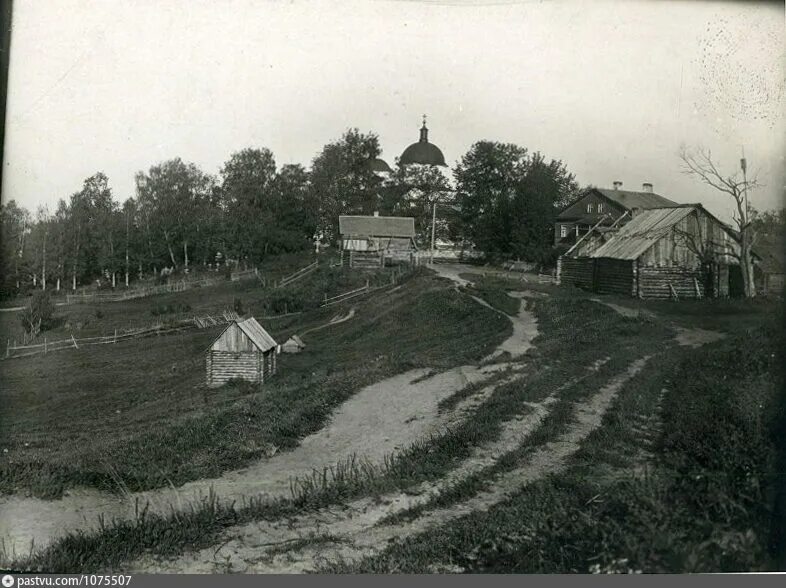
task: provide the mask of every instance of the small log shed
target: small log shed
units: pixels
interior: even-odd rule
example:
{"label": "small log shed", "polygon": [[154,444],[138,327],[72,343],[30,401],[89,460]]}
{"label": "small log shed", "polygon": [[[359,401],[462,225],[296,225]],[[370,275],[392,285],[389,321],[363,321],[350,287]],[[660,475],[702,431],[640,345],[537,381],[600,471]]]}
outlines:
{"label": "small log shed", "polygon": [[206,379],[208,387],[218,387],[233,379],[241,379],[261,384],[269,377],[276,373],[276,357],[278,350],[278,344],[253,317],[241,321],[235,320],[230,323],[211,345],[207,352],[206,361]]}
{"label": "small log shed", "polygon": [[298,335],[292,335],[281,347],[281,351],[284,353],[298,353],[302,351],[305,347],[305,345]]}

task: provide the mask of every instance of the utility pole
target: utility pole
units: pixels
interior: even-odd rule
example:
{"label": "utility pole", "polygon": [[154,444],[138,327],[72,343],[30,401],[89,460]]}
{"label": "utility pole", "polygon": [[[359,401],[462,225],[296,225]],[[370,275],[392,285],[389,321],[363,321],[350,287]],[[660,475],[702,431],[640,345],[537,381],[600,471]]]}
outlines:
{"label": "utility pole", "polygon": [[431,259],[430,263],[433,265],[434,261],[435,239],[435,232],[436,210],[436,204],[437,206],[436,199],[433,204],[432,226],[431,243]]}
{"label": "utility pole", "polygon": [[752,264],[752,256],[750,250],[750,239],[749,235],[750,225],[750,211],[748,201],[747,164],[744,152],[744,146],[742,146],[742,156],[740,162],[741,169],[743,174],[744,214],[741,220],[740,233],[743,242],[741,252],[744,258],[742,265],[743,269],[747,275],[745,281],[748,291],[744,292],[746,296],[754,296],[754,274]]}

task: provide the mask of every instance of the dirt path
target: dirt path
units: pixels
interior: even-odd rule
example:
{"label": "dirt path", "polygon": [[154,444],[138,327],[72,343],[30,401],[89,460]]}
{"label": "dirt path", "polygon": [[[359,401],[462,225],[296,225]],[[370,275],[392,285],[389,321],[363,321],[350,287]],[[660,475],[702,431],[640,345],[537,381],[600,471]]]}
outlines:
{"label": "dirt path", "polygon": [[[422,493],[388,495],[378,500],[366,499],[354,501],[339,512],[327,509],[285,521],[251,523],[228,530],[217,548],[213,547],[166,561],[146,556],[133,564],[128,571],[136,573],[153,571],[187,573],[241,572],[250,573],[294,573],[311,571],[327,561],[351,561],[380,552],[393,540],[417,534],[475,511],[485,511],[528,484],[565,468],[568,459],[592,431],[600,425],[602,418],[623,385],[640,371],[649,358],[645,357],[632,363],[626,371],[614,378],[587,401],[575,408],[575,421],[564,434],[538,448],[523,465],[495,477],[490,488],[450,507],[427,510],[414,520],[392,525],[381,524],[386,517],[423,504],[457,482],[492,465],[504,454],[515,449],[541,422],[556,399],[553,395],[533,406],[528,415],[507,422],[499,439],[475,449],[469,459],[434,486]],[[589,368],[596,371],[605,361]]]}
{"label": "dirt path", "polygon": [[[451,413],[441,414],[438,408],[439,402],[472,383],[482,382],[501,370],[518,366],[509,362],[485,366],[465,365],[432,376],[430,369],[416,369],[387,379],[362,389],[343,404],[326,427],[303,440],[299,447],[264,459],[247,468],[226,473],[218,478],[194,481],[177,488],[166,488],[132,494],[122,497],[90,489],[71,489],[61,500],[49,501],[19,496],[0,497],[0,537],[8,553],[27,554],[31,544],[41,548],[68,531],[97,529],[100,516],[107,520],[133,518],[139,505],[149,504],[149,512],[168,514],[172,508],[184,509],[213,493],[228,502],[260,496],[277,497],[290,495],[290,483],[293,478],[304,477],[352,457],[377,464],[382,463],[386,457],[439,430],[449,422],[455,422],[457,414],[467,414],[468,410],[460,405]],[[495,354],[505,352],[519,356],[528,348],[537,332],[534,315],[523,310],[514,320],[514,334],[501,344]]]}
{"label": "dirt path", "polygon": [[[674,340],[678,345],[696,348],[722,339],[727,335],[721,332],[703,329],[695,327],[693,328],[681,327],[671,322],[670,326],[675,332]],[[646,317],[656,317],[656,314],[648,310],[632,308],[604,301],[598,298],[590,298],[591,301],[601,304],[610,308],[622,316],[631,318]]]}

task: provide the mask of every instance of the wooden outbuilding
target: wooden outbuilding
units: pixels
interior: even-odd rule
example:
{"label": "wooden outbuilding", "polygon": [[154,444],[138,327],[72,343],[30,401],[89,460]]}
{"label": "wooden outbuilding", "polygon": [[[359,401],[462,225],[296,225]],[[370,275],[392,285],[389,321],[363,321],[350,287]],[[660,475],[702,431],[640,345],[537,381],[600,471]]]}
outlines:
{"label": "wooden outbuilding", "polygon": [[646,210],[636,213],[628,223],[615,231],[587,235],[569,255],[562,256],[557,264],[559,281],[602,293],[616,293],[645,298],[689,298],[735,296],[741,293],[742,276],[739,264],[740,245],[733,231],[698,204]]}
{"label": "wooden outbuilding", "polygon": [[276,373],[276,359],[278,344],[253,317],[241,321],[237,320],[230,323],[211,345],[207,352],[206,361],[206,378],[208,387],[218,387],[233,379],[241,379],[261,384],[268,378]]}
{"label": "wooden outbuilding", "polygon": [[375,216],[343,215],[339,217],[339,230],[341,237],[341,264],[356,268],[371,268],[382,267],[386,260],[414,262],[414,255],[416,251],[414,217]]}
{"label": "wooden outbuilding", "polygon": [[305,345],[298,335],[292,335],[281,347],[281,351],[284,353],[298,353],[302,351],[305,347]]}

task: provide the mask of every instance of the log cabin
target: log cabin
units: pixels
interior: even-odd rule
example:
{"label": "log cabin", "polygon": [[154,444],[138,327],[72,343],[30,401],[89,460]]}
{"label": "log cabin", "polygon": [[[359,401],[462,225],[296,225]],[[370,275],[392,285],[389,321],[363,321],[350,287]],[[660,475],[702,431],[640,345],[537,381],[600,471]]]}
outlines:
{"label": "log cabin", "polygon": [[376,212],[373,216],[351,215],[343,215],[339,217],[339,230],[341,237],[341,264],[354,268],[374,268],[384,266],[386,260],[394,260],[412,262],[416,251],[414,217],[379,216]]}
{"label": "log cabin", "polygon": [[276,373],[278,345],[262,326],[253,317],[242,321],[236,320],[231,322],[209,347],[206,358],[206,379],[208,387],[217,387],[225,384],[232,379],[239,379],[261,384],[268,378]]}
{"label": "log cabin", "polygon": [[742,295],[742,275],[739,263],[740,246],[735,233],[699,204],[690,204],[634,212],[630,221],[621,227],[611,230],[598,230],[584,236],[569,253],[560,258],[558,264],[558,278],[561,283],[572,284],[595,292],[623,294],[643,298],[691,298],[737,296]]}

